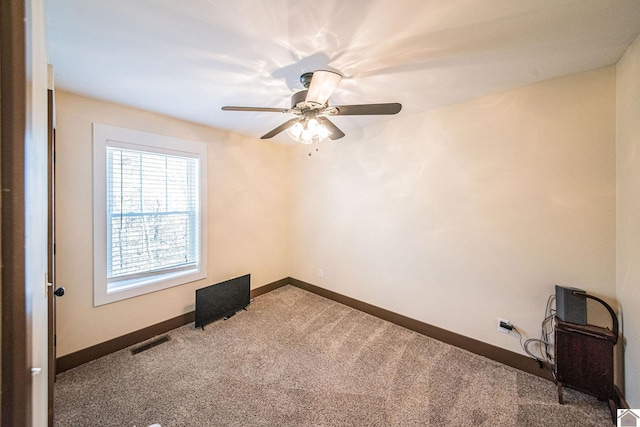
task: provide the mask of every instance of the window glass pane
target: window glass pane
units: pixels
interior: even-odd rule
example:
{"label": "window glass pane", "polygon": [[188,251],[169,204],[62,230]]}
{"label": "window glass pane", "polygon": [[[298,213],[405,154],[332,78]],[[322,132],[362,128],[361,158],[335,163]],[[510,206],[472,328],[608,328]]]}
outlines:
{"label": "window glass pane", "polygon": [[147,273],[164,273],[171,270],[198,266],[200,258],[199,171],[199,162],[197,158],[185,157],[113,147],[107,147],[107,278],[121,280]]}

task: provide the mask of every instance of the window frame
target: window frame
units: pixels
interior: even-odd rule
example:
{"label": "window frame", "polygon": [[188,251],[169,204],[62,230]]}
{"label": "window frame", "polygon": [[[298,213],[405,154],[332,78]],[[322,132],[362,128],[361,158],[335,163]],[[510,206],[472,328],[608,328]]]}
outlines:
{"label": "window frame", "polygon": [[[93,122],[93,226],[94,278],[93,282],[94,292],[94,307],[185,284],[207,278],[207,147],[204,143],[128,129]],[[107,241],[107,147],[123,148],[154,153],[194,158],[199,159],[200,213],[200,261],[197,267],[161,274],[154,272],[124,281],[120,281],[118,287],[110,290],[107,274]]]}

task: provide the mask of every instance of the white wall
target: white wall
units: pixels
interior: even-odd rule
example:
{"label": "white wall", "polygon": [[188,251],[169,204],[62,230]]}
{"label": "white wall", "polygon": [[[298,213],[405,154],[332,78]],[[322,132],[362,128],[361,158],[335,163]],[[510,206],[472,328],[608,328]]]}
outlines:
{"label": "white wall", "polygon": [[626,399],[632,408],[640,408],[640,38],[638,37],[617,65],[616,107],[617,111],[616,122],[617,200],[617,242],[616,249],[617,263],[616,288],[621,307],[625,349],[625,377]]}
{"label": "white wall", "polygon": [[[66,296],[57,299],[57,357],[62,356],[180,315],[194,309],[194,290],[200,287],[247,273],[252,274],[252,289],[289,276],[288,208],[289,200],[287,167],[289,152],[286,146],[251,139],[147,112],[58,91],[56,95],[57,121],[56,191],[57,274],[58,285],[66,288]],[[92,207],[92,121],[100,123],[208,143],[208,278],[204,280],[93,308]]]}
{"label": "white wall", "polygon": [[[343,139],[325,144],[310,158],[303,149],[292,153],[292,277],[497,346],[521,352],[517,336],[499,333],[496,328],[497,317],[508,318],[529,337],[539,337],[547,297],[554,292],[554,284],[580,287],[615,304],[615,70],[614,66],[560,78],[421,114],[403,117],[360,131],[352,131]],[[318,268],[324,269],[324,278],[318,278]],[[340,127],[340,117],[333,119]]]}

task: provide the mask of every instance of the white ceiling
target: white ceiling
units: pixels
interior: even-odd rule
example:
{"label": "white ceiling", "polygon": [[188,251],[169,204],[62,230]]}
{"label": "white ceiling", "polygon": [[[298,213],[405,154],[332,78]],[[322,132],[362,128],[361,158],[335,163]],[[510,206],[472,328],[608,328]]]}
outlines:
{"label": "white ceiling", "polygon": [[[333,105],[385,102],[401,102],[403,116],[563,75],[614,64],[640,32],[640,0],[246,0],[47,0],[47,16],[49,52],[57,88],[247,135],[260,136],[291,117],[277,113],[222,112],[223,105],[289,107],[291,94],[302,89],[299,78],[302,73],[319,69],[335,70],[345,76],[329,103]],[[334,117],[333,121],[345,132],[395,116]]]}

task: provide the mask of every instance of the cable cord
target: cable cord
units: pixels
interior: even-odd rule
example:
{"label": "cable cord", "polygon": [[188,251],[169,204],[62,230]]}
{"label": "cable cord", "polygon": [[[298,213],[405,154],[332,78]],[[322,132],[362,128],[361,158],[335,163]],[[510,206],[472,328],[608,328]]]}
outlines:
{"label": "cable cord", "polygon": [[544,359],[537,356],[531,352],[528,347],[533,342],[537,342],[542,343],[542,340],[537,339],[533,338],[534,339],[527,339],[523,344],[523,336],[521,332],[514,326],[513,329],[519,336],[520,346],[521,344],[522,349],[526,352],[528,356],[538,361],[543,363],[548,362],[548,361]]}
{"label": "cable cord", "polygon": [[[545,307],[544,319],[541,323],[541,335],[540,339],[532,338],[528,339],[523,342],[523,335],[514,325],[513,329],[519,336],[520,345],[527,355],[537,361],[542,365],[545,364],[554,372],[553,342],[552,337],[554,330],[555,312],[557,311],[550,306],[555,299],[555,295],[551,294],[548,298]],[[539,345],[540,357],[533,353],[528,347],[534,343]]]}
{"label": "cable cord", "polygon": [[[541,325],[541,336],[540,341],[544,342],[544,352],[546,359],[548,363],[553,364],[553,360],[554,358],[551,350],[553,346],[553,341],[550,335],[553,335],[554,327],[555,313],[555,309],[551,309],[551,305],[555,300],[555,294],[551,294],[548,298],[545,307],[544,319]],[[550,331],[546,329],[549,323],[551,326]]]}

